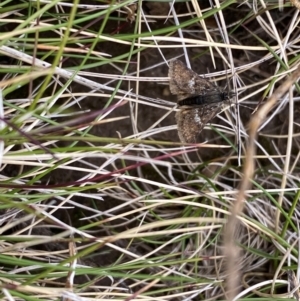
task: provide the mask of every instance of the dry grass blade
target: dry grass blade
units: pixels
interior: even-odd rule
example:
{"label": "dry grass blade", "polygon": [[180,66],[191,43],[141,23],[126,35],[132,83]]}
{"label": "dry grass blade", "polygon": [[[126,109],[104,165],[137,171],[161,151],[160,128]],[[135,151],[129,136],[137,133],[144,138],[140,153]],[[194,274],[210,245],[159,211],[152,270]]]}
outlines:
{"label": "dry grass blade", "polygon": [[237,294],[241,275],[240,268],[237,264],[239,256],[239,249],[235,242],[234,236],[238,228],[238,216],[240,216],[243,210],[247,190],[251,188],[251,182],[253,178],[255,167],[256,145],[256,140],[258,129],[269,113],[275,104],[294,84],[300,76],[300,66],[298,66],[296,70],[283,82],[257,111],[252,117],[249,123],[249,137],[247,143],[243,172],[243,175],[238,194],[231,210],[231,214],[228,219],[224,234],[224,241],[225,253],[227,260],[228,279],[227,284],[228,285],[227,292],[227,299],[232,301]]}

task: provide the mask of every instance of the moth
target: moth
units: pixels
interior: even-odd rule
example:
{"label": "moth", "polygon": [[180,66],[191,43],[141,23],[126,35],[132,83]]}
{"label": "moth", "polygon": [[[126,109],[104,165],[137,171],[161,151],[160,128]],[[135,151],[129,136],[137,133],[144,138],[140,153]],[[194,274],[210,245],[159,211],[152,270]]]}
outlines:
{"label": "moth", "polygon": [[169,69],[170,85],[170,90],[172,94],[177,95],[177,104],[180,110],[176,113],[176,117],[179,139],[184,143],[197,143],[197,137],[207,123],[215,116],[222,111],[224,105],[228,104],[230,98],[234,96],[233,92],[228,92],[218,87],[208,80],[200,76],[191,69],[187,68],[185,64],[178,60],[171,60]]}

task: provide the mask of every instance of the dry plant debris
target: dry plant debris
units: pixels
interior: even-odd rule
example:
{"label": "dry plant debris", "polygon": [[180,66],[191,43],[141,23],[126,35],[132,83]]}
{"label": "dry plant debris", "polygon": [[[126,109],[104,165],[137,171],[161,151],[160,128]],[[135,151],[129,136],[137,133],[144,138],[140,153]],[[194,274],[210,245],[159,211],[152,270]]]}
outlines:
{"label": "dry plant debris", "polygon": [[[1,300],[159,300],[254,300],[290,297],[286,270],[298,276],[299,185],[299,101],[298,67],[299,63],[299,10],[285,2],[282,12],[274,3],[249,1],[239,3],[229,0],[219,2],[187,1],[84,1],[7,1],[1,3],[0,57],[1,79],[0,115],[1,133],[0,145],[1,173],[0,229],[1,237]],[[235,97],[224,111],[219,113],[205,125],[194,144],[183,146],[178,138],[175,118],[177,101],[169,89],[169,63],[178,59],[215,86],[234,91]],[[228,265],[241,272],[236,282]],[[299,281],[295,275],[295,288]],[[226,224],[228,233],[223,236]]]}

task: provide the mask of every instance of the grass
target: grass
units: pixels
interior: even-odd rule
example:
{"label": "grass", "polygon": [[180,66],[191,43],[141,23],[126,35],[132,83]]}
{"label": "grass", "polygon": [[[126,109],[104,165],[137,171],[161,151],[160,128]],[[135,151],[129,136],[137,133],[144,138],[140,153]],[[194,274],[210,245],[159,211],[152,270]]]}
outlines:
{"label": "grass", "polygon": [[[1,120],[0,243],[0,276],[1,300],[103,300],[109,299],[172,300],[256,300],[292,298],[298,291],[299,168],[298,113],[298,10],[289,3],[284,4],[283,13],[276,2],[242,3],[233,0],[216,3],[213,8],[198,1],[149,1],[145,3],[133,1],[82,3],[78,1],[8,1],[2,1],[0,9]],[[199,144],[182,146],[177,136],[174,114],[176,105],[168,90],[167,61],[177,57],[191,65],[194,70],[224,87],[228,81],[237,96],[231,106],[205,127]]]}

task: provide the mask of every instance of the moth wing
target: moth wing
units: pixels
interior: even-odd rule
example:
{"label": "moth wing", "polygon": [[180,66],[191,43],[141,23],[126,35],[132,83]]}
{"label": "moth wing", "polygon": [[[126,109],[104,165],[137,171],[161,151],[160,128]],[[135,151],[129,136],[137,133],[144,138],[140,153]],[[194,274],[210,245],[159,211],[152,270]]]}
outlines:
{"label": "moth wing", "polygon": [[208,80],[200,76],[195,72],[185,66],[185,64],[178,60],[171,60],[169,69],[170,85],[170,89],[172,94],[178,95],[178,100],[185,98],[192,96],[190,95],[204,94],[208,90],[213,90],[217,88]]}
{"label": "moth wing", "polygon": [[203,129],[206,124],[222,110],[222,104],[215,104],[217,105],[202,106],[190,108],[184,108],[177,112],[175,117],[177,122],[178,134],[181,142],[186,143],[197,143],[197,138],[199,134]]}

